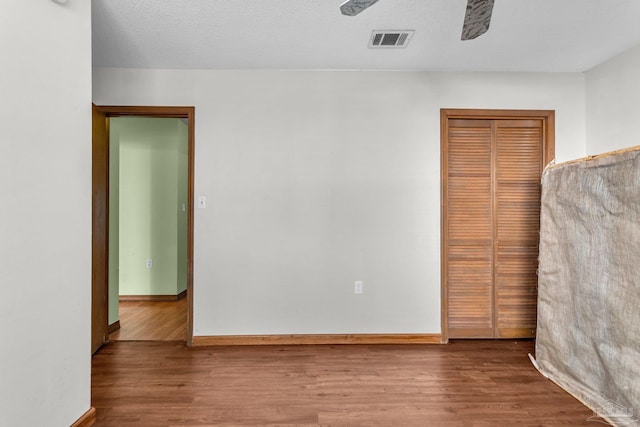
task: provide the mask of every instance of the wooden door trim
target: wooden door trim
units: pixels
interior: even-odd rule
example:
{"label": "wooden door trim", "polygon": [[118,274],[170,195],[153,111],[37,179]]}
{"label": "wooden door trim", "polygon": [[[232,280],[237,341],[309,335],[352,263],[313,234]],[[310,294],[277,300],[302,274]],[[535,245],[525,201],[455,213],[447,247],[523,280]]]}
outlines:
{"label": "wooden door trim", "polygon": [[[191,106],[95,106],[109,118],[114,117],[140,116],[145,117],[170,118],[184,118],[188,120],[188,190],[187,213],[187,333],[186,342],[188,346],[193,346],[193,270],[194,248],[194,187],[195,143],[195,107]],[[106,231],[109,224],[104,224]]]}
{"label": "wooden door trim", "polygon": [[446,232],[448,228],[447,219],[448,193],[447,195],[448,159],[446,154],[448,147],[448,124],[450,119],[484,119],[489,120],[512,119],[536,119],[542,121],[543,133],[543,165],[548,165],[555,157],[555,110],[510,110],[488,109],[440,109],[441,147],[440,153],[441,161],[441,333],[442,341],[446,343],[449,339],[448,316],[448,300],[447,296],[448,266],[445,255],[448,244],[448,240]]}
{"label": "wooden door trim", "polygon": [[[104,113],[92,103],[92,219],[91,256],[92,260],[91,271],[91,354],[95,353],[108,339],[108,253],[109,249],[108,228],[109,219],[108,202],[109,181],[108,176],[109,165],[108,140],[108,127]],[[96,309],[102,305],[103,309]]]}

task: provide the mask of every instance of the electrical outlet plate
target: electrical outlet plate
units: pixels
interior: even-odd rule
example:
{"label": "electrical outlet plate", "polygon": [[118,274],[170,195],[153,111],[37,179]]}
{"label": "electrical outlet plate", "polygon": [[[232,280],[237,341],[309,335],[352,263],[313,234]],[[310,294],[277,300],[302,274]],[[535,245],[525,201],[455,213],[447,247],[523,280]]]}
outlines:
{"label": "electrical outlet plate", "polygon": [[357,294],[362,294],[363,292],[363,282],[361,281],[355,281],[354,286],[354,293]]}

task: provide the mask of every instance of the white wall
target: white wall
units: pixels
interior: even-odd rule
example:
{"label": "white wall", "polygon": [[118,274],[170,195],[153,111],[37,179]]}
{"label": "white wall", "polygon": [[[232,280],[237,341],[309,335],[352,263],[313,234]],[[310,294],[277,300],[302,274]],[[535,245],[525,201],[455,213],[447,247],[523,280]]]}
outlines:
{"label": "white wall", "polygon": [[2,138],[0,145],[0,280],[2,287],[0,307],[0,426],[69,426],[90,408],[91,200],[91,51],[90,1],[69,0],[63,5],[50,1],[22,1],[4,2],[0,20],[0,119]]}
{"label": "white wall", "polygon": [[[440,108],[556,109],[556,151],[560,160],[584,156],[585,125],[584,76],[580,74],[456,74],[409,72],[307,71],[236,71],[96,69],[94,73],[94,102],[99,105],[195,105],[195,192],[208,197],[207,209],[195,209],[194,335],[321,333],[440,333]],[[364,295],[353,294],[354,280],[364,281]]]}
{"label": "white wall", "polygon": [[638,119],[640,115],[640,46],[637,46],[594,68],[586,73],[587,125],[587,133],[586,154],[590,155],[633,146],[640,145],[640,139],[638,129]]}

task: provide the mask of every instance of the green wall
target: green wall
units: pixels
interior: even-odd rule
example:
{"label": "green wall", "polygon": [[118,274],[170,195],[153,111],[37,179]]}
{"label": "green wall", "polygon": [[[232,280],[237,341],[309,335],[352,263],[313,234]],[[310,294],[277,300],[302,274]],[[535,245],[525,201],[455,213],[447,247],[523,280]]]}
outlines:
{"label": "green wall", "polygon": [[[109,256],[108,276],[109,286],[108,315],[108,322],[110,325],[119,319],[119,215],[119,175],[120,141],[119,130],[120,126],[113,126],[110,122],[109,168]],[[115,119],[110,120],[112,123]]]}
{"label": "green wall", "polygon": [[188,217],[187,213],[188,207],[188,125],[182,121],[178,121],[178,209],[179,207],[177,234],[178,247],[177,278],[177,293],[187,290],[187,265]]}
{"label": "green wall", "polygon": [[[186,289],[187,195],[187,125],[177,118],[119,117],[110,119],[110,142],[111,146],[110,183],[110,247],[115,248],[110,251],[110,291],[117,295],[175,295]],[[110,293],[110,324],[117,320],[117,311],[114,307],[116,296]],[[147,259],[152,259],[152,268],[147,268]],[[185,211],[181,210],[184,203]]]}

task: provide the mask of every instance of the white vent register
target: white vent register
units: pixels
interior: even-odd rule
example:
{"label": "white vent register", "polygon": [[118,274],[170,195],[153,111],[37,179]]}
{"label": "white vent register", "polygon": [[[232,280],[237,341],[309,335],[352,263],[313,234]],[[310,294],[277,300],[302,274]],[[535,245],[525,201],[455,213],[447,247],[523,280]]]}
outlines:
{"label": "white vent register", "polygon": [[373,30],[369,43],[369,48],[405,48],[414,34],[414,30]]}

